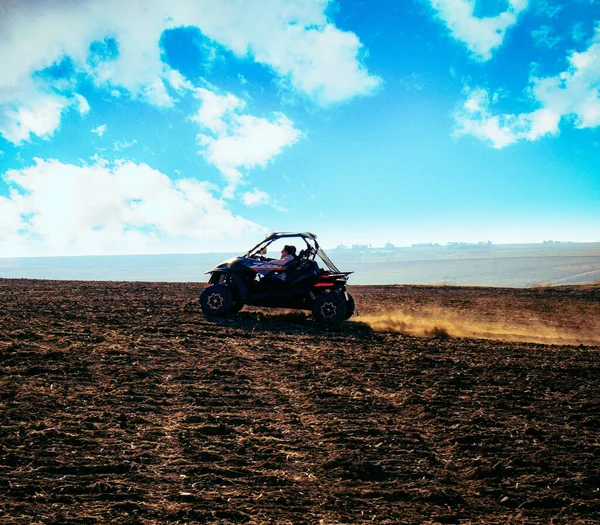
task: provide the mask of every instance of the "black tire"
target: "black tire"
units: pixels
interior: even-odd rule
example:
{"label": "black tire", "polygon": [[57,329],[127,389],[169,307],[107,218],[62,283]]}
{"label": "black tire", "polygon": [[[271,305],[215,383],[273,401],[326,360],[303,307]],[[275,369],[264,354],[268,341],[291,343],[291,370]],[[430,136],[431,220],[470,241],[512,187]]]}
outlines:
{"label": "black tire", "polygon": [[233,303],[231,290],[228,287],[221,284],[215,284],[206,288],[201,292],[199,302],[204,313],[208,316],[223,316],[228,314],[231,310]]}
{"label": "black tire", "polygon": [[337,293],[323,293],[314,300],[312,310],[314,320],[319,323],[328,324],[333,324],[338,323],[346,319],[346,308],[345,299]]}
{"label": "black tire", "polygon": [[345,316],[345,320],[349,319],[354,314],[355,310],[355,302],[353,297],[349,294],[347,294],[347,298],[345,301],[346,312]]}

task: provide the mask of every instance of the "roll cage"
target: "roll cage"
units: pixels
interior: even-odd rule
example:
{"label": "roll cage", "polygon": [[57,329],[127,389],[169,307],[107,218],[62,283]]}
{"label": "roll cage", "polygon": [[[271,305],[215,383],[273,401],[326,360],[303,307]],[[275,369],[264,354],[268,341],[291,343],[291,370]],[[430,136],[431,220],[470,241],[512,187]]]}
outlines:
{"label": "roll cage", "polygon": [[332,273],[338,274],[342,273],[329,258],[319,245],[315,234],[308,232],[297,233],[287,232],[276,232],[270,234],[262,241],[249,250],[244,256],[251,258],[257,257],[261,255],[261,250],[266,249],[269,245],[278,240],[285,238],[299,238],[304,241],[306,248],[299,251],[297,257],[303,259],[314,261],[317,256]]}

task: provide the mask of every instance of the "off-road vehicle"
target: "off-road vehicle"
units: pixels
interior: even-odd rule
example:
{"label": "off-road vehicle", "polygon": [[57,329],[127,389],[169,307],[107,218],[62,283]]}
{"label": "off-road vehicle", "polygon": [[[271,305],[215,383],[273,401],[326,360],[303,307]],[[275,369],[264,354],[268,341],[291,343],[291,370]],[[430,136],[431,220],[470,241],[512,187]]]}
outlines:
{"label": "off-road vehicle", "polygon": [[[318,244],[316,235],[309,233],[289,233],[282,232],[271,234],[243,255],[221,263],[207,273],[211,276],[200,296],[200,305],[204,313],[209,316],[224,316],[238,312],[246,305],[307,310],[311,311],[315,321],[322,323],[337,323],[351,317],[355,310],[354,298],[347,292],[346,286],[350,272],[342,272],[336,267]],[[267,250],[285,242],[291,245],[295,242],[303,246],[295,246],[298,251],[293,260],[282,266],[270,263],[276,259],[265,257]]]}

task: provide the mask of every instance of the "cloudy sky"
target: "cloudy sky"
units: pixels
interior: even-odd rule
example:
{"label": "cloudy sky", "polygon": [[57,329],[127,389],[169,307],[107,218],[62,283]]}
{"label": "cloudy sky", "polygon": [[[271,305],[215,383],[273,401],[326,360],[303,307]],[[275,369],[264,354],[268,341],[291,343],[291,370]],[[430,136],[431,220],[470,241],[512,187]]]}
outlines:
{"label": "cloudy sky", "polygon": [[459,241],[478,242],[600,241],[600,0],[119,0],[3,0],[0,4],[0,256],[208,252],[246,249],[269,231],[314,231],[326,247],[356,243],[377,245]]}

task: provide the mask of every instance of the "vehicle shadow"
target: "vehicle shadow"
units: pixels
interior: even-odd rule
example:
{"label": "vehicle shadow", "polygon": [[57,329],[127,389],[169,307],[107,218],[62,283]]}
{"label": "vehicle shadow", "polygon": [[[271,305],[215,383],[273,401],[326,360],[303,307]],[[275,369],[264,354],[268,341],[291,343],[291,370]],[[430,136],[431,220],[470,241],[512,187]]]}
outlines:
{"label": "vehicle shadow", "polygon": [[316,323],[308,313],[296,310],[285,311],[277,310],[267,312],[263,310],[254,309],[249,311],[245,310],[237,314],[226,317],[205,317],[206,321],[212,324],[251,332],[263,332],[316,335],[329,334],[337,334],[349,336],[362,336],[375,333],[373,329],[367,324],[359,321],[357,316],[347,321],[332,325],[328,325]]}

